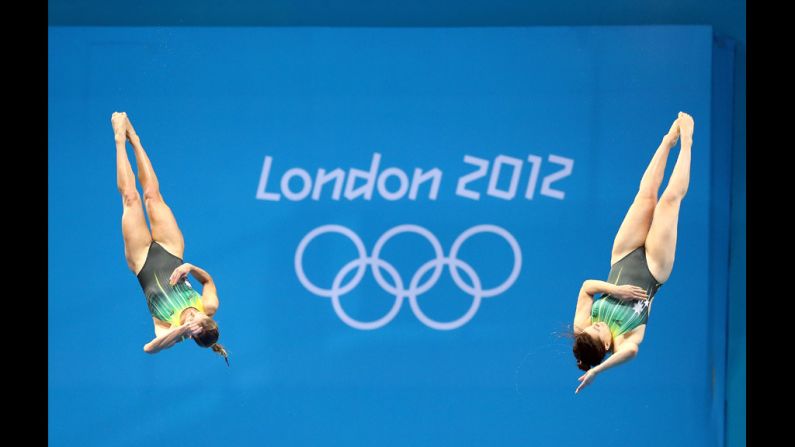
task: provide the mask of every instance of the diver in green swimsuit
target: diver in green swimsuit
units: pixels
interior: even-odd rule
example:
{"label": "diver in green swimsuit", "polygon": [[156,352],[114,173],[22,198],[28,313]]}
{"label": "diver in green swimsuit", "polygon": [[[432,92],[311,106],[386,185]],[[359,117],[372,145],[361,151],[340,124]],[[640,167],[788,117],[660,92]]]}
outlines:
{"label": "diver in green swimsuit", "polygon": [[[679,209],[689,185],[692,140],[694,123],[690,115],[681,111],[655,153],[642,178],[639,189],[617,233],[612,250],[611,269],[607,281],[585,280],[579,293],[574,321],[575,340],[573,350],[579,368],[587,372],[578,379],[580,383],[575,394],[591,383],[598,374],[634,358],[643,339],[653,299],[658,289],[670,276],[674,264]],[[667,186],[658,201],[657,194],[662,183],[669,151],[680,141],[679,155]],[[607,351],[612,354],[604,361]]]}
{"label": "diver in green swimsuit", "polygon": [[[154,170],[126,113],[113,112],[111,122],[114,130],[117,156],[117,184],[123,200],[122,230],[127,264],[136,275],[145,295],[154,324],[155,338],[144,346],[144,351],[153,354],[168,348],[187,338],[192,338],[200,347],[209,347],[215,352],[223,356],[228,365],[227,352],[217,341],[219,337],[218,326],[213,319],[219,304],[216,287],[211,276],[204,270],[188,263],[183,263],[184,242],[182,234],[170,209],[163,200]],[[151,233],[147,226],[143,208],[133,172],[127,156],[126,143],[128,139],[133,147],[144,197],[144,202],[151,226]],[[202,285],[202,294],[195,291],[187,279],[188,274],[192,274]]]}

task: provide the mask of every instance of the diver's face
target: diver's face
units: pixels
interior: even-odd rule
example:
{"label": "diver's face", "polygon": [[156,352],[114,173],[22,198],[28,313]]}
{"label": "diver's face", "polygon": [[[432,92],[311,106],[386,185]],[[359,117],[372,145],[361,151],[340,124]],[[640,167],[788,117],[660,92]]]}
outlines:
{"label": "diver's face", "polygon": [[597,322],[583,330],[595,341],[609,348],[612,342],[612,336],[606,323],[602,322]]}

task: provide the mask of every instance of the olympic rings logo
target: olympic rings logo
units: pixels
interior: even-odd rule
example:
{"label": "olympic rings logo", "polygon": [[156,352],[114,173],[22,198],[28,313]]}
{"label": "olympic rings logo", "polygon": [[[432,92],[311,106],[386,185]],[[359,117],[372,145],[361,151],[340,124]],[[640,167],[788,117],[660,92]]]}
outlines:
{"label": "olympic rings logo", "polygon": [[[408,299],[412,310],[416,317],[427,326],[437,330],[450,330],[458,328],[469,322],[478,310],[482,299],[496,297],[511,287],[520,273],[522,259],[519,244],[509,232],[499,226],[487,224],[473,226],[456,238],[446,257],[438,240],[431,232],[421,226],[410,224],[399,225],[387,231],[376,242],[372,252],[369,256],[363,243],[355,232],[343,226],[330,224],[318,227],[304,236],[297,248],[294,261],[296,273],[302,285],[310,292],[318,296],[330,298],[335,312],[342,321],[351,327],[362,330],[378,329],[389,323],[399,312],[404,299]],[[490,289],[483,289],[480,277],[470,265],[457,257],[462,245],[471,237],[481,233],[492,233],[500,236],[510,245],[514,259],[512,271],[503,283]],[[329,233],[336,233],[347,237],[354,244],[359,257],[344,265],[336,275],[330,288],[322,288],[309,281],[303,267],[303,258],[306,248],[316,237]],[[418,303],[418,297],[427,292],[437,283],[446,265],[457,288],[472,296],[472,303],[464,315],[452,321],[443,322],[433,320],[424,313]],[[413,274],[407,288],[394,266],[379,256],[390,238],[403,233],[415,233],[425,238],[433,249],[436,257],[421,265]],[[366,272],[369,265],[375,280],[382,289],[396,298],[392,306],[384,316],[372,321],[358,321],[347,314],[341,305],[340,298],[358,286]],[[355,268],[355,274],[348,282],[343,284],[343,279]],[[424,282],[419,282],[431,269],[433,274]],[[470,285],[463,281],[460,271],[468,277]],[[383,276],[383,271],[392,279],[391,285]]]}

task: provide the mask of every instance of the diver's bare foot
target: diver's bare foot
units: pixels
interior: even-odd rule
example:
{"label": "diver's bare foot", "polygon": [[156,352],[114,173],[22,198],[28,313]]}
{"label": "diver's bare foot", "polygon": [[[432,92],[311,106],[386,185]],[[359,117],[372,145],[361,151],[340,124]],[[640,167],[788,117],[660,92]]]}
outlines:
{"label": "diver's bare foot", "polygon": [[665,135],[664,140],[668,142],[671,147],[675,145],[680,137],[679,118],[677,118],[672,124],[667,134]]}
{"label": "diver's bare foot", "polygon": [[125,112],[114,112],[111,117],[111,121],[114,132],[115,138],[122,141],[126,138],[127,124],[128,120]]}
{"label": "diver's bare foot", "polygon": [[678,119],[680,132],[683,143],[684,142],[692,143],[692,139],[694,130],[694,121],[692,117],[688,114],[680,111]]}
{"label": "diver's bare foot", "polygon": [[132,125],[132,124],[128,117],[125,114],[126,124],[126,135],[127,139],[132,143],[133,142],[141,141],[140,140]]}

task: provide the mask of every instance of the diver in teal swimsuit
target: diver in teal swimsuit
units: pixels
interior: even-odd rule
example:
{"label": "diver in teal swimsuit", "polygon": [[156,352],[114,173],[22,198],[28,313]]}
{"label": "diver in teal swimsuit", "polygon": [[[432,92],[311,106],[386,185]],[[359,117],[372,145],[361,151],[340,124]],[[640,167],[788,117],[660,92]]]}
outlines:
{"label": "diver in teal swimsuit", "polygon": [[[213,319],[219,304],[216,287],[211,276],[204,270],[188,263],[183,263],[184,242],[182,234],[170,209],[163,200],[154,170],[126,113],[113,112],[111,120],[115,135],[117,158],[117,184],[123,200],[122,230],[125,247],[125,256],[129,267],[136,275],[146,297],[148,307],[153,319],[155,338],[144,346],[144,351],[153,354],[168,348],[188,338],[193,339],[200,347],[209,347],[215,352],[223,356],[228,365],[227,352],[217,341],[219,337],[218,326]],[[143,208],[133,172],[127,156],[126,143],[128,139],[133,147],[138,169],[138,175],[144,194],[144,202],[151,226],[151,233],[147,226]],[[187,278],[190,273],[202,284],[202,293],[195,291]]]}
{"label": "diver in teal swimsuit", "polygon": [[[597,375],[634,358],[643,339],[654,296],[663,283],[669,278],[674,264],[679,208],[688,188],[694,122],[690,115],[681,111],[655,153],[642,178],[638,192],[617,233],[612,250],[611,267],[607,281],[585,280],[578,297],[574,322],[575,339],[573,349],[579,368],[587,372],[577,379],[581,382],[574,393],[577,393],[592,382]],[[680,141],[679,155],[667,186],[658,201],[657,194],[662,183],[669,151]],[[609,351],[611,356],[603,360]]]}

